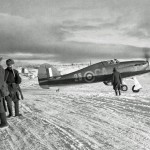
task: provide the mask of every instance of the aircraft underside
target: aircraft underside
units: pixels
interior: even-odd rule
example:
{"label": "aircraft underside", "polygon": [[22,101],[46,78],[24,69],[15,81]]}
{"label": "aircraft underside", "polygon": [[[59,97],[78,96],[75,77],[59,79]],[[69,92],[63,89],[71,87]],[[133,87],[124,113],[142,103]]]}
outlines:
{"label": "aircraft underside", "polygon": [[[106,61],[105,63],[103,62],[98,63],[90,66],[65,75],[61,75],[59,71],[51,65],[47,64],[45,64],[41,65],[38,71],[38,78],[39,84],[42,88],[46,88],[57,86],[55,87],[61,86],[65,86],[81,84],[94,83],[98,82],[102,82],[106,85],[111,85],[113,68],[116,67],[119,71],[121,73],[121,77],[124,79],[125,78],[133,78],[134,84],[133,88],[132,86],[132,91],[135,92],[139,92],[142,87],[135,77],[133,76],[144,74],[150,72],[149,65],[150,64],[146,61],[135,61],[123,62],[119,63],[119,62],[111,64]],[[121,87],[122,91],[127,91],[128,89],[127,85],[124,82],[123,85]]]}
{"label": "aircraft underside", "polygon": [[[104,82],[105,85],[110,85],[111,81],[112,74],[108,74],[110,75],[95,76],[89,77],[91,78],[86,77],[83,77],[79,79],[75,78],[63,78],[63,76],[58,78],[52,78],[46,79],[48,78],[39,79],[40,86],[43,88],[47,88],[57,86],[67,86],[81,84],[93,83],[100,82]],[[132,91],[135,92],[139,92],[142,87],[136,78],[137,77],[134,77],[132,76],[140,75],[145,73],[150,72],[150,70],[144,70],[146,71],[131,72],[121,73],[122,78],[130,78],[133,77],[132,80],[133,78],[134,84],[133,88],[132,86]],[[127,91],[128,89],[128,87],[124,82],[122,86],[121,85],[121,90],[123,91]]]}

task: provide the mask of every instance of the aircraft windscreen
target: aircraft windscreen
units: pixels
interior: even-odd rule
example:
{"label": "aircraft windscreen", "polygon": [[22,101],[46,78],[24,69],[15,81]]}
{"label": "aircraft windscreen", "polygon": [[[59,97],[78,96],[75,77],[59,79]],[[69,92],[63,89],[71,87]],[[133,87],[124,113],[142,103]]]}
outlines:
{"label": "aircraft windscreen", "polygon": [[103,61],[102,63],[104,66],[109,65],[111,65],[121,63],[116,59],[112,59],[114,60]]}

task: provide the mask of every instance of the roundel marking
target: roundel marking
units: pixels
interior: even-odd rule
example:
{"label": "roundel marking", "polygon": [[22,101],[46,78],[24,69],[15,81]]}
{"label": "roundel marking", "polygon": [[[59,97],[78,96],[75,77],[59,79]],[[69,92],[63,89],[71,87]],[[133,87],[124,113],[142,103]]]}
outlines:
{"label": "roundel marking", "polygon": [[84,77],[85,81],[91,83],[89,82],[93,82],[95,79],[94,73],[91,71],[87,71],[89,72],[85,72]]}

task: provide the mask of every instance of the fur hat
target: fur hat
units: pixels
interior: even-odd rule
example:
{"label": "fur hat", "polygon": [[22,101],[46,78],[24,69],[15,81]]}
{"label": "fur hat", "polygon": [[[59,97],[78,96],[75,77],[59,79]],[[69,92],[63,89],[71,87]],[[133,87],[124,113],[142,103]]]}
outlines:
{"label": "fur hat", "polygon": [[14,64],[14,60],[13,59],[10,59],[6,60],[6,65],[9,66],[13,64]]}

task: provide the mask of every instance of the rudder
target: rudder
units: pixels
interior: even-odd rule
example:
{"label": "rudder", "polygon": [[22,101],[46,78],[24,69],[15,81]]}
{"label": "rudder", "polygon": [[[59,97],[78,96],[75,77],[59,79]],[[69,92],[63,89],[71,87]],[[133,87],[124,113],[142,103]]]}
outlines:
{"label": "rudder", "polygon": [[51,65],[49,64],[44,64],[40,65],[40,66],[38,70],[38,78],[39,84],[42,88],[46,89],[49,88],[50,85],[48,85],[48,81],[49,81],[56,78],[61,76],[59,71]]}

